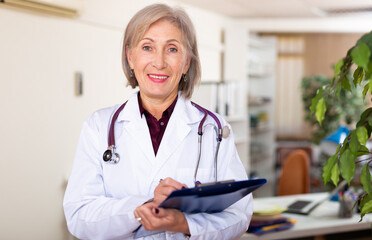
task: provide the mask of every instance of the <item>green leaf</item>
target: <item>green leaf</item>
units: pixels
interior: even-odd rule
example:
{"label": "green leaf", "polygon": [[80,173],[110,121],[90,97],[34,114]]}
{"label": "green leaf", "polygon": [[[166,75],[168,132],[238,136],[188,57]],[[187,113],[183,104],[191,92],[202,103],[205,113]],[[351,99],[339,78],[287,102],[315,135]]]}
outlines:
{"label": "green leaf", "polygon": [[366,202],[361,209],[361,214],[364,214],[362,215],[372,212],[372,200],[371,200],[367,202]]}
{"label": "green leaf", "polygon": [[367,83],[364,87],[362,94],[363,94],[363,101],[364,101],[369,88],[369,83]]}
{"label": "green leaf", "polygon": [[372,93],[372,83],[371,79],[368,83],[368,88],[370,93]]}
{"label": "green leaf", "polygon": [[367,109],[361,114],[360,120],[357,123],[356,127],[360,127],[364,125],[366,121],[366,120],[372,112],[372,107],[371,107]]}
{"label": "green leaf", "polygon": [[341,85],[345,90],[350,91],[351,91],[351,87],[349,81],[350,80],[346,77],[348,76],[344,76],[341,82]]}
{"label": "green leaf", "polygon": [[355,170],[355,155],[348,149],[341,155],[340,160],[340,171],[343,178],[350,184],[351,180],[353,177]]}
{"label": "green leaf", "polygon": [[334,185],[337,186],[339,181],[339,175],[340,173],[337,161],[332,168],[331,175],[331,179]]}
{"label": "green leaf", "polygon": [[315,114],[320,126],[321,126],[322,121],[323,121],[326,110],[326,106],[325,101],[323,97],[321,97],[316,106],[316,112]]}
{"label": "green leaf", "polygon": [[357,133],[356,131],[352,131],[351,135],[351,139],[349,145],[350,150],[355,156],[358,151],[360,147],[360,144],[358,140]]}
{"label": "green leaf", "polygon": [[372,127],[368,125],[366,127],[367,131],[367,135],[370,136],[372,132]]}
{"label": "green leaf", "polygon": [[313,99],[312,98],[312,103],[310,109],[312,114],[314,112],[317,104],[320,98],[323,97],[323,88],[319,88],[317,91],[317,93]]}
{"label": "green leaf", "polygon": [[359,67],[354,71],[353,76],[353,82],[355,87],[358,85],[356,84],[361,84],[362,81],[364,77],[364,73],[363,68]]}
{"label": "green leaf", "polygon": [[[360,144],[365,145],[368,139],[367,129],[363,126],[356,128],[356,133],[359,143],[362,143]],[[368,122],[369,122],[371,117],[372,116],[368,117]]]}
{"label": "green leaf", "polygon": [[361,156],[370,154],[370,153],[369,149],[365,146],[364,145],[360,145],[359,151],[358,151],[356,156],[358,157]]}
{"label": "green leaf", "polygon": [[[369,203],[367,202],[372,201],[372,195],[370,194],[364,194],[360,199],[360,208],[362,209],[366,203]],[[361,214],[361,218],[360,220],[361,222],[365,214]]]}
{"label": "green leaf", "polygon": [[365,43],[361,43],[354,48],[352,49],[351,54],[353,62],[357,64],[359,67],[363,67],[367,72],[368,68],[368,64],[371,53],[369,48]]}
{"label": "green leaf", "polygon": [[372,186],[371,181],[371,175],[369,170],[369,166],[368,163],[364,165],[362,169],[360,179],[363,186],[364,191],[368,193],[369,194],[371,194],[371,190]]}
{"label": "green leaf", "polygon": [[336,154],[335,154],[329,158],[323,168],[323,175],[322,173],[323,180],[325,184],[329,182],[331,178],[332,172],[333,167],[337,160],[338,153],[336,151]]}
{"label": "green leaf", "polygon": [[335,66],[334,73],[334,78],[337,78],[338,74],[339,74],[344,63],[343,59],[340,59]]}
{"label": "green leaf", "polygon": [[356,45],[358,45],[362,43],[363,43],[367,44],[372,50],[372,31],[369,31],[371,32],[365,34],[358,40]]}
{"label": "green leaf", "polygon": [[365,74],[365,78],[368,79],[370,79],[372,76],[372,61],[370,61],[368,65],[368,69]]}

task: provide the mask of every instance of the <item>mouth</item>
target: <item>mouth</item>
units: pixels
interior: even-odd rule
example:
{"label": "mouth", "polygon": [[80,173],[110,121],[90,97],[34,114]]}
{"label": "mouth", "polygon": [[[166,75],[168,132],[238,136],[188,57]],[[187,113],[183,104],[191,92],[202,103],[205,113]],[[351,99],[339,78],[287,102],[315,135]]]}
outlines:
{"label": "mouth", "polygon": [[169,77],[168,75],[156,74],[147,74],[148,77],[151,81],[159,83],[165,82]]}

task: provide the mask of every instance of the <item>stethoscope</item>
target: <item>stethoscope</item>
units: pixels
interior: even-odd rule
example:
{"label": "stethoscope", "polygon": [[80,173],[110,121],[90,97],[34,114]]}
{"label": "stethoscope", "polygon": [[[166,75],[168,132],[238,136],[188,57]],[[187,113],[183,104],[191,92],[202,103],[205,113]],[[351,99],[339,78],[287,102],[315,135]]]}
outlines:
{"label": "stethoscope", "polygon": [[[192,105],[204,114],[204,115],[198,127],[198,136],[199,134],[198,141],[199,145],[198,150],[198,159],[194,175],[194,181],[195,185],[200,184],[196,179],[200,161],[201,157],[202,145],[203,125],[208,115],[213,118],[217,125],[217,136],[216,140],[217,142],[217,146],[214,159],[215,177],[215,182],[217,182],[217,161],[220,144],[222,140],[223,129],[221,123],[215,114],[208,110],[192,102]],[[117,164],[120,160],[120,155],[116,151],[115,138],[114,131],[115,123],[118,117],[118,116],[125,106],[127,102],[123,103],[115,112],[109,124],[108,142],[108,146],[107,150],[103,153],[103,159],[106,163]]]}

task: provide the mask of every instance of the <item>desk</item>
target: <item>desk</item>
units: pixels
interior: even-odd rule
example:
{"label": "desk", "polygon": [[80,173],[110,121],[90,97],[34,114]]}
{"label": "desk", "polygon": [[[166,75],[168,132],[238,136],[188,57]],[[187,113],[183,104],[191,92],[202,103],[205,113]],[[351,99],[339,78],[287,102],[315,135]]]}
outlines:
{"label": "desk", "polygon": [[[338,212],[339,202],[326,201],[314,209],[309,216],[294,214],[290,214],[284,213],[283,215],[297,220],[297,223],[290,229],[266,234],[259,236],[252,234],[244,234],[239,240],[260,240],[291,239],[306,237],[327,235],[328,234],[366,230],[371,229],[372,218],[371,214],[366,215],[361,223],[359,223],[360,215],[356,214],[351,218],[337,218]],[[254,199],[254,202],[258,202],[268,204],[272,204],[285,207],[296,200],[313,200],[324,199],[327,195],[327,193],[318,193],[314,194],[308,194],[285,196],[278,197],[260,198]]]}

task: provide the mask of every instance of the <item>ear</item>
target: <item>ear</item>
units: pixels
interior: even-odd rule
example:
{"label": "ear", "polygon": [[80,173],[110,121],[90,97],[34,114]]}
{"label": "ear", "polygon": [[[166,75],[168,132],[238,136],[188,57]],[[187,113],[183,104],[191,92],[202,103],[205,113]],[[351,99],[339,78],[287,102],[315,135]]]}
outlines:
{"label": "ear", "polygon": [[133,64],[132,55],[132,51],[130,50],[128,44],[125,48],[127,60],[131,69],[133,69]]}
{"label": "ear", "polygon": [[187,61],[185,66],[183,72],[185,75],[188,71],[191,63],[191,57],[188,57],[186,61]]}

